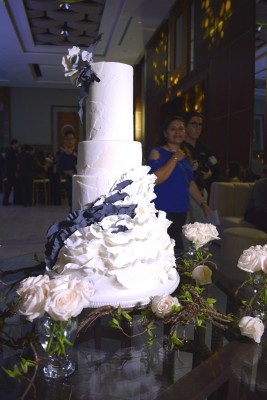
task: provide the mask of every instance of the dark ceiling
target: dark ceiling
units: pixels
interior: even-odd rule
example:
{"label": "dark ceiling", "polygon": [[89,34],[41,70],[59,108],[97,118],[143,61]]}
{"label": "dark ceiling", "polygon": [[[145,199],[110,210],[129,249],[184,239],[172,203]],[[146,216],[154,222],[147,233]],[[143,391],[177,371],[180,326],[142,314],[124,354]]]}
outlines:
{"label": "dark ceiling", "polygon": [[[123,62],[133,65],[139,61],[143,54],[144,48],[162,21],[168,17],[170,8],[177,0],[153,0],[153,8],[151,0],[87,0],[81,1],[69,0],[67,5],[65,0],[0,0],[0,49],[1,53],[0,74],[0,86],[52,88],[72,88],[71,83],[64,76],[61,62],[63,57],[73,45],[81,47],[88,47],[99,33],[103,33],[102,40],[98,44],[95,51],[94,61],[112,61]],[[255,41],[255,88],[265,89],[266,83],[267,31],[267,0],[256,0]]]}

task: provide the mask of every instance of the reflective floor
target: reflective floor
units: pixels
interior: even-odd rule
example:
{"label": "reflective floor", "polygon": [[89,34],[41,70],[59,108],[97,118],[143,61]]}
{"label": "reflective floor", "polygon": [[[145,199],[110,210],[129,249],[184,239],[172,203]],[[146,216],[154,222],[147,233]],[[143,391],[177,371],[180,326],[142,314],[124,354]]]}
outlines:
{"label": "reflective floor", "polygon": [[19,267],[22,263],[22,266],[33,263],[35,253],[42,259],[43,257],[47,229],[55,222],[65,219],[69,212],[69,208],[65,201],[61,206],[50,206],[38,205],[31,207],[25,207],[17,205],[2,206],[2,194],[0,194],[0,269],[3,270]]}

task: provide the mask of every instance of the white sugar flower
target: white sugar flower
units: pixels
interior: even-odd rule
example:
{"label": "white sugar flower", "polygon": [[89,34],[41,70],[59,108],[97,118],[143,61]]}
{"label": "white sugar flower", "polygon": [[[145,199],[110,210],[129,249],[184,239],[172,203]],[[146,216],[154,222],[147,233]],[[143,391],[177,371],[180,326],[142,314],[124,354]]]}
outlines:
{"label": "white sugar flower", "polygon": [[83,61],[85,61],[89,64],[92,64],[93,62],[93,54],[92,52],[84,51],[86,50],[82,51],[81,56]]}
{"label": "white sugar flower", "polygon": [[211,224],[195,222],[196,223],[191,224],[187,224],[183,226],[182,231],[184,235],[189,241],[193,242],[196,248],[197,249],[203,246],[209,242],[216,239],[219,239],[218,234],[217,228],[213,225]]}

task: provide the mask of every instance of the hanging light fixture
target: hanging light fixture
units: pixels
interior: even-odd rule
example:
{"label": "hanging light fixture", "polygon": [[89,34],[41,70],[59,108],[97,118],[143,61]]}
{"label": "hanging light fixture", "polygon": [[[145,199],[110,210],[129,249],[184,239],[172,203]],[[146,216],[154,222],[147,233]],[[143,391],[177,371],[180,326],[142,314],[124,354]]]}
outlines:
{"label": "hanging light fixture", "polygon": [[68,37],[69,33],[67,22],[64,22],[64,26],[63,26],[61,31],[60,34],[66,38]]}
{"label": "hanging light fixture", "polygon": [[69,3],[60,3],[59,7],[62,9],[67,10],[71,9],[69,8],[71,7]]}

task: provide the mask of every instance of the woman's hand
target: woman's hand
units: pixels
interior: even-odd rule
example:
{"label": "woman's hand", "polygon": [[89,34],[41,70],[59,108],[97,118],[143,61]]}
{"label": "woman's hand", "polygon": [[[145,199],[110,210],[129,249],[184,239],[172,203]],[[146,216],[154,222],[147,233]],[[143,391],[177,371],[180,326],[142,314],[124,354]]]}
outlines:
{"label": "woman's hand", "polygon": [[172,159],[176,161],[177,162],[178,162],[185,158],[185,154],[180,148],[176,150],[173,154]]}

